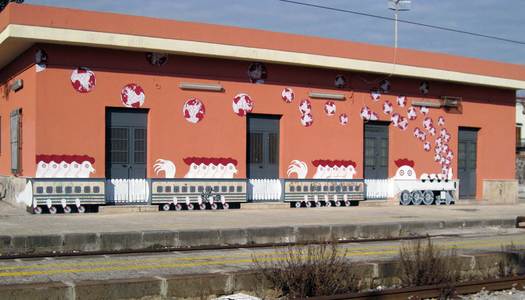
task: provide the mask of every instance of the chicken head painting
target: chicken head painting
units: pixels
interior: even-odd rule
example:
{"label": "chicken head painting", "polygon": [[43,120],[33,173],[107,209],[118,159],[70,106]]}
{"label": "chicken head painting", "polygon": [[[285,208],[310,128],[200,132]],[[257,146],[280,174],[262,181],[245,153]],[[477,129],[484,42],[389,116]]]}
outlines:
{"label": "chicken head painting", "polygon": [[417,179],[416,173],[414,169],[414,162],[413,160],[403,159],[399,159],[395,161],[395,163],[398,168],[394,177],[394,179]]}
{"label": "chicken head painting", "polygon": [[139,108],[144,104],[145,98],[145,94],[143,88],[136,84],[132,83],[123,87],[121,91],[121,100],[124,105],[125,106],[131,108]]}
{"label": "chicken head painting", "polygon": [[36,160],[37,168],[35,178],[88,178],[96,171],[93,167],[95,160],[94,158],[86,155],[37,155]]}
{"label": "chicken head painting", "polygon": [[216,158],[194,157],[188,157],[183,160],[188,166],[189,164],[189,169],[184,178],[234,178],[238,171],[236,167],[237,165],[237,160],[230,158]]}

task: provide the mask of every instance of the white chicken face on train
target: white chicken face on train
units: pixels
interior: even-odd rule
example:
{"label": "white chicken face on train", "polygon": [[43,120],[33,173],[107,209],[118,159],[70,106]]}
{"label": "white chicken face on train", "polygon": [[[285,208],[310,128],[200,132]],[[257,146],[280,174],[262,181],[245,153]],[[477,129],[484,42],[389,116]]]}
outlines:
{"label": "white chicken face on train", "polygon": [[81,165],[80,171],[78,172],[77,177],[80,178],[89,178],[91,173],[94,173],[95,171],[95,170],[92,165],[91,162],[87,161],[83,161]]}
{"label": "white chicken face on train", "polygon": [[404,166],[399,167],[394,177],[396,179],[417,179],[416,173],[414,169],[411,167],[407,165],[402,165]]}
{"label": "white chicken face on train", "polygon": [[45,177],[45,175],[47,172],[49,168],[49,164],[43,161],[39,161],[37,164],[36,176],[34,177],[39,178]]}
{"label": "white chicken face on train", "polygon": [[226,165],[226,169],[224,173],[224,177],[222,178],[234,178],[235,174],[239,173],[238,172],[238,171],[233,163],[229,163]]}
{"label": "white chicken face on train", "polygon": [[56,177],[57,172],[58,174],[59,169],[59,165],[57,162],[53,161],[51,161],[48,165],[48,171],[45,173],[43,177],[48,178],[52,178]]}
{"label": "white chicken face on train", "polygon": [[63,161],[59,163],[58,169],[54,177],[58,178],[62,178],[66,177],[66,174],[69,173],[70,168],[70,164],[64,161]]}

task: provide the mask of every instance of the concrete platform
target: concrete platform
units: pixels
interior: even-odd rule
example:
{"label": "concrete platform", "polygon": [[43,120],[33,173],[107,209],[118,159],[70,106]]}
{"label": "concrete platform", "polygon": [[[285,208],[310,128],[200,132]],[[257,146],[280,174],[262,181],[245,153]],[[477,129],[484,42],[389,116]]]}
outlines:
{"label": "concrete platform", "polygon": [[275,243],[301,243],[335,239],[344,240],[405,237],[425,234],[437,230],[453,231],[458,228],[491,227],[515,227],[516,217],[525,214],[525,204],[491,206],[481,205],[382,207],[358,207],[246,210],[161,212],[108,214],[32,215],[12,210],[3,203],[0,207],[0,255],[23,255],[80,252],[132,251],[170,249],[192,249],[206,247],[235,247],[249,245],[267,245]]}

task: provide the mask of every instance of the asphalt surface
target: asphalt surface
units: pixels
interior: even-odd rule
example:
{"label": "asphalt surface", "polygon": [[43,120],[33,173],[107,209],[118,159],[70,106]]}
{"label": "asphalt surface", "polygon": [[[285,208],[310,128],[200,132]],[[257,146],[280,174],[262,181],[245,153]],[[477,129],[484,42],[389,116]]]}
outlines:
{"label": "asphalt surface", "polygon": [[[89,256],[78,257],[0,260],[0,285],[23,283],[33,283],[59,281],[64,282],[73,282],[87,280],[123,279],[184,274],[196,274],[241,271],[253,268],[252,256],[264,261],[279,260],[289,250],[285,248],[257,248],[255,249],[241,249],[198,251],[189,251],[146,254]],[[474,229],[450,232],[446,235],[433,238],[435,244],[445,249],[457,248],[459,254],[472,254],[476,253],[501,250],[502,246],[513,244],[517,247],[525,249],[525,229],[476,228]],[[398,255],[400,245],[408,241],[382,241],[380,242],[363,242],[343,244],[339,246],[347,251],[347,256],[354,261],[365,262],[385,260],[389,260]]]}

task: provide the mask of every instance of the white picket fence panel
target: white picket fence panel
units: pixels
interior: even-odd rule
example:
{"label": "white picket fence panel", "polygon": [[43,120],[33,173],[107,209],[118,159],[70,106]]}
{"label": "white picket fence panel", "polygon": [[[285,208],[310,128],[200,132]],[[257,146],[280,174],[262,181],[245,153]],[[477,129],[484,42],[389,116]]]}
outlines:
{"label": "white picket fence panel", "polygon": [[366,199],[386,199],[392,196],[392,189],[391,180],[387,179],[365,179],[366,191]]}
{"label": "white picket fence panel", "polygon": [[148,202],[149,196],[149,185],[147,179],[111,179],[108,183],[112,185],[112,200],[117,204],[124,204],[143,203]]}
{"label": "white picket fence panel", "polygon": [[282,185],[280,179],[250,179],[249,182],[248,199],[255,201],[272,201],[281,200],[282,192]]}

